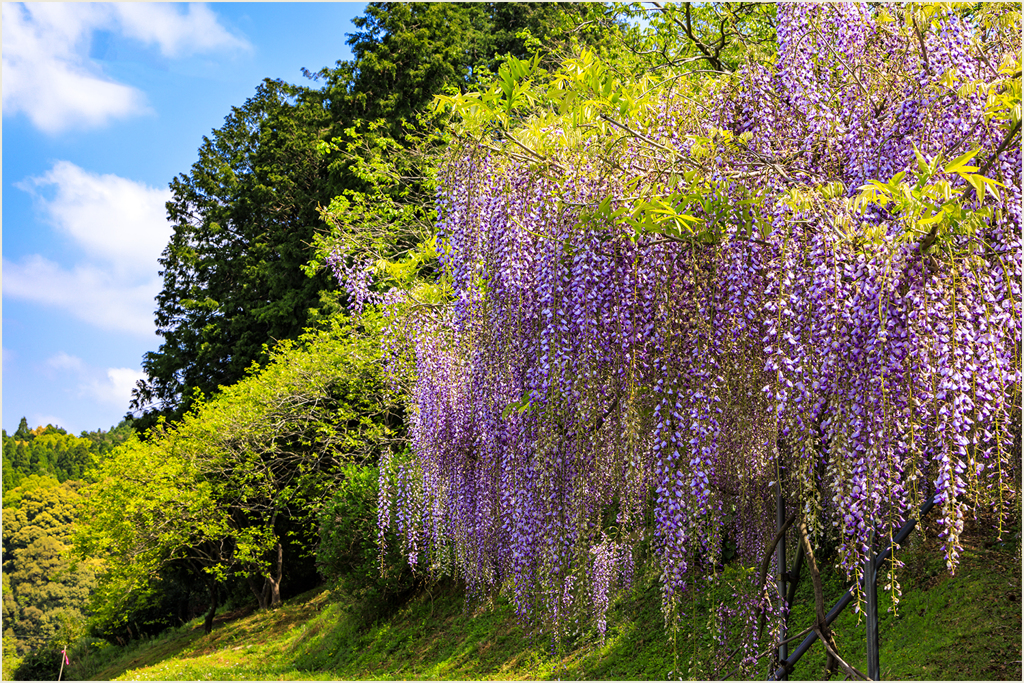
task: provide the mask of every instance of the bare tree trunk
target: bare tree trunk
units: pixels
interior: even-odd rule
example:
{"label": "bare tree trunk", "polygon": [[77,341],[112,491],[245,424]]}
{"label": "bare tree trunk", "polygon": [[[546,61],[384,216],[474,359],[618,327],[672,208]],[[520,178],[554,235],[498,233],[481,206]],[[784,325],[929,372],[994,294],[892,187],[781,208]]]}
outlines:
{"label": "bare tree trunk", "polygon": [[278,541],[276,548],[276,560],[274,570],[272,575],[267,577],[268,586],[270,590],[270,608],[276,608],[281,606],[280,585],[283,573],[283,545]]}
{"label": "bare tree trunk", "polygon": [[820,575],[805,523],[801,521],[798,526],[803,543],[814,592],[816,621],[815,628],[819,632],[819,637],[826,645],[827,654],[826,659],[826,669],[830,679],[837,667],[838,662],[835,655],[837,648],[827,621],[824,606],[823,590]]}
{"label": "bare tree trunk", "polygon": [[281,606],[280,585],[283,574],[283,546],[279,541],[276,545],[276,556],[273,567],[266,575],[247,577],[247,582],[252,592],[257,598],[259,609],[274,609]]}
{"label": "bare tree trunk", "polygon": [[219,605],[219,592],[217,582],[213,581],[210,586],[211,597],[211,601],[209,609],[205,616],[204,623],[204,630],[205,634],[210,634],[212,631],[214,618],[217,608]]}
{"label": "bare tree trunk", "polygon": [[246,581],[257,600],[259,609],[263,610],[267,608],[267,593],[265,584],[265,580],[263,586],[260,586],[259,581],[261,577],[247,576]]}

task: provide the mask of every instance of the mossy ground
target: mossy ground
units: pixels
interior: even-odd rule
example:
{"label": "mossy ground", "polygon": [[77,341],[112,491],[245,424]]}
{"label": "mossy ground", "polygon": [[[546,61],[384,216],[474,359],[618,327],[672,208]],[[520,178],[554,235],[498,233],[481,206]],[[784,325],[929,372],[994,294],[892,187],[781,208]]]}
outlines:
{"label": "mossy ground", "polygon": [[[127,646],[79,646],[65,675],[70,679],[208,680],[537,679],[626,680],[709,677],[716,652],[709,630],[700,626],[710,620],[710,605],[730,590],[726,581],[687,604],[687,617],[672,646],[660,608],[660,591],[655,576],[647,576],[609,610],[609,629],[603,641],[591,630],[555,646],[548,636],[531,636],[505,601],[470,604],[456,583],[441,583],[419,594],[388,617],[367,624],[357,616],[364,613],[349,595],[320,590],[296,597],[277,610],[262,612],[239,610],[220,614],[211,635],[203,635],[201,620]],[[953,577],[947,573],[933,528],[916,533],[901,552],[903,594],[897,617],[885,612],[880,619],[882,677],[886,679],[930,679],[1021,680],[1021,571],[1019,531],[1009,542],[998,543],[984,522],[968,529],[961,565]],[[858,669],[866,670],[864,622],[848,607],[833,626],[841,656]],[[805,574],[789,620],[797,632],[812,623],[814,609],[810,583]],[[817,643],[799,663],[791,680],[825,679],[823,649]],[[845,583],[833,571],[822,568],[828,608],[846,591]],[[888,596],[882,590],[878,599],[884,610]]]}

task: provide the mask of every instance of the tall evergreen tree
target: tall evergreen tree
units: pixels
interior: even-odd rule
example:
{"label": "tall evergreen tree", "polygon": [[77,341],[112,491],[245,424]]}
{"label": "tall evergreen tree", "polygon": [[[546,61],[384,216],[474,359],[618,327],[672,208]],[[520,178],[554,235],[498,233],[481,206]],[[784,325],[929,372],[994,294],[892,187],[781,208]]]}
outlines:
{"label": "tall evergreen tree", "polygon": [[364,15],[353,20],[358,30],[348,38],[355,59],[350,63],[340,63],[338,69],[320,72],[329,77],[337,113],[348,119],[387,119],[393,134],[400,134],[402,121],[411,121],[445,88],[465,89],[495,73],[504,57],[526,58],[542,44],[549,55],[555,55],[557,48],[580,40],[592,43],[608,40],[608,34],[605,30],[575,31],[581,25],[604,28],[611,20],[605,18],[606,9],[602,5],[534,2],[512,3],[402,3],[370,2]]}
{"label": "tall evergreen tree", "polygon": [[24,441],[29,439],[31,435],[31,431],[28,425],[26,417],[22,417],[20,421],[18,429],[14,432],[13,438]]}
{"label": "tall evergreen tree", "polygon": [[267,79],[244,105],[232,109],[223,126],[204,140],[190,173],[181,175],[171,182],[172,198],[166,206],[175,230],[160,260],[165,285],[157,298],[156,323],[163,342],[159,351],[146,353],[142,364],[149,378],[138,383],[131,406],[136,410],[153,407],[179,415],[187,408],[195,389],[210,394],[242,377],[253,361],[265,361],[264,344],[297,336],[308,323],[311,312],[328,283],[323,276],[307,278],[300,267],[308,261],[307,247],[320,223],[317,206],[328,201],[337,188],[332,184],[326,162],[316,149],[330,121],[323,108],[306,100],[307,89]]}
{"label": "tall evergreen tree", "polygon": [[317,209],[345,190],[366,190],[367,182],[352,155],[335,149],[333,156],[323,154],[324,144],[362,122],[387,121],[376,135],[403,137],[404,126],[444,88],[461,88],[494,67],[501,54],[525,55],[536,40],[560,32],[565,35],[583,17],[604,11],[595,6],[524,3],[514,7],[503,4],[371,3],[349,40],[355,58],[311,77],[325,80],[319,89],[266,80],[243,106],[232,109],[223,126],[203,141],[195,166],[171,182],[172,198],[166,206],[175,231],[160,260],[165,285],[157,298],[156,323],[163,341],[158,351],[146,353],[142,364],[148,378],[137,383],[130,409],[145,414],[136,427],[143,430],[154,423],[158,414],[180,417],[191,404],[196,390],[208,395],[242,378],[251,363],[267,361],[266,345],[295,337],[316,319],[324,292],[334,289],[323,272],[307,280],[301,267],[313,257],[312,242],[322,223]]}

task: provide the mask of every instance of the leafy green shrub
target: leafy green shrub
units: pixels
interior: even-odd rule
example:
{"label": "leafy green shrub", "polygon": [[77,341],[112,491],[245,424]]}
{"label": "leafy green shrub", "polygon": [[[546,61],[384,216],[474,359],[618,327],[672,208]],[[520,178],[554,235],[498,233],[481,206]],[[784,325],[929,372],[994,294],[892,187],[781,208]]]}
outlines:
{"label": "leafy green shrub", "polygon": [[12,680],[41,681],[56,681],[61,674],[61,664],[63,660],[62,648],[52,643],[35,650],[28,652],[22,659],[13,673]]}
{"label": "leafy green shrub", "polygon": [[417,586],[420,579],[413,571],[399,551],[397,538],[387,537],[387,551],[381,555],[377,543],[378,532],[377,513],[378,467],[350,464],[343,468],[343,478],[328,501],[319,513],[320,539],[317,551],[317,565],[321,574],[331,587],[346,590],[363,603],[364,607],[378,615],[403,602]]}

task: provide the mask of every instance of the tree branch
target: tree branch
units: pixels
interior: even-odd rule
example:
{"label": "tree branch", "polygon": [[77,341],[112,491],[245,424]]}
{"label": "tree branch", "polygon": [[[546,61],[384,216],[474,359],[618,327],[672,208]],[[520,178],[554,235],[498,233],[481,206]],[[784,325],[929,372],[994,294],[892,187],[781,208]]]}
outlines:
{"label": "tree branch", "polygon": [[[717,55],[713,55],[705,45],[693,34],[692,27],[692,21],[690,4],[688,2],[685,7],[686,19],[685,24],[681,21],[673,14],[669,14],[670,18],[683,29],[687,36],[716,70],[722,73],[731,73],[729,70],[725,69]],[[665,8],[660,4],[656,2],[652,2],[653,5],[663,12],[666,12]]]}
{"label": "tree branch", "polygon": [[[766,548],[764,557],[760,566],[758,583],[757,584],[759,592],[763,592],[767,576],[767,571],[778,544],[795,520],[796,516],[796,512],[794,510],[779,529],[771,541]],[[766,618],[764,606],[762,605],[759,616],[758,631],[757,639],[759,642],[762,636]],[[780,567],[780,571],[784,571],[785,567]]]}
{"label": "tree branch", "polygon": [[924,65],[926,73],[930,76],[933,74],[929,63],[927,51],[925,44],[923,35],[912,12],[912,19],[915,33],[918,39],[921,50]]}
{"label": "tree branch", "polygon": [[600,114],[599,118],[606,121],[630,134],[630,135],[670,154],[674,157],[680,157],[679,152],[663,145],[639,132],[634,130],[627,125],[623,124],[604,114]]}
{"label": "tree branch", "polygon": [[[819,570],[815,559],[805,523],[801,521],[798,526],[803,543],[814,590],[816,619],[815,630],[824,643],[831,638],[831,632],[827,624],[822,585]],[[836,662],[829,647],[829,655],[826,660],[826,667],[829,672],[835,671]]]}
{"label": "tree branch", "polygon": [[829,642],[830,638],[826,638],[819,627],[813,628],[829,654],[838,664],[842,668],[851,676],[862,680],[869,681],[872,679],[854,667],[843,660],[838,654]]}

